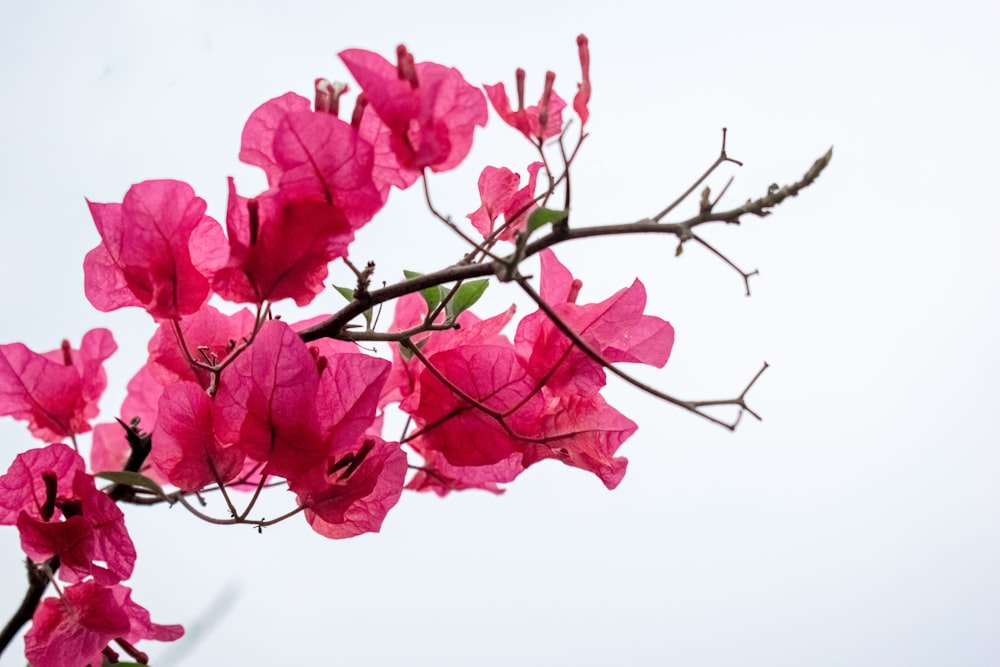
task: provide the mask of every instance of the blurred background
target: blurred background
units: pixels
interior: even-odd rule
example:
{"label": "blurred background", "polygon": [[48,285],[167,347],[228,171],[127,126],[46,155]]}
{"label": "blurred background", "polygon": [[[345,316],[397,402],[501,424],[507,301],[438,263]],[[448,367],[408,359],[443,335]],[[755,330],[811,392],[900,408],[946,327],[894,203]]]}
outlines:
{"label": "blurred background", "polygon": [[[310,97],[313,78],[349,79],[336,53],[353,46],[392,55],[402,41],[418,58],[458,67],[471,83],[513,83],[516,66],[528,70],[528,101],[537,101],[547,68],[557,72],[556,91],[570,101],[579,77],[575,36],[589,35],[593,62],[590,134],[574,170],[573,224],[625,222],[656,213],[692,183],[718,155],[721,127],[729,127],[728,153],[746,166],[724,165],[709,183],[716,190],[735,175],[725,201],[733,205],[795,180],[833,144],[834,161],[817,183],[769,217],[706,230],[707,239],[745,270],[760,269],[747,299],[739,274],[693,244],[677,259],[669,237],[617,238],[563,245],[558,256],[585,282],[581,302],[600,301],[639,275],[650,293],[647,311],[672,321],[678,335],[665,370],[641,369],[640,377],[683,398],[736,396],[765,360],[771,365],[749,396],[764,422],[746,418],[734,434],[610,380],[606,398],[641,426],[620,452],[631,460],[628,475],[613,493],[591,474],[549,463],[531,468],[500,497],[472,492],[438,498],[406,493],[378,534],[333,543],[294,520],[264,530],[204,525],[179,507],[129,508],[126,517],[140,556],[130,586],[158,623],[184,623],[189,634],[174,645],[145,644],[154,664],[535,665],[1000,665],[1000,467],[998,311],[1000,224],[995,208],[1000,10],[993,2],[687,2],[541,3],[518,0],[488,5],[437,0],[372,3],[177,2],[6,2],[0,5],[0,340],[48,351],[98,325],[111,328],[121,348],[109,362],[102,417],[114,417],[154,327],[143,311],[96,312],[82,295],[82,256],[99,241],[84,201],[120,201],[131,183],[156,177],[186,180],[224,220],[227,175],[247,194],[263,187],[262,175],[236,161],[243,121],[258,104],[290,90]],[[428,272],[458,258],[461,242],[428,215],[416,188],[392,195],[388,208],[358,235],[351,259],[378,263],[377,280],[396,280],[403,268]],[[487,163],[522,171],[534,157],[528,144],[493,115],[463,167],[431,180],[435,205],[461,220],[480,205],[475,180]],[[9,618],[24,593],[24,572],[16,529],[0,529],[0,618]],[[22,423],[0,419],[0,467],[34,442]],[[476,311],[486,316],[522,300],[513,288],[496,285]],[[340,297],[331,291],[318,297],[306,315],[339,309]],[[284,511],[294,499],[278,491],[264,510]],[[20,639],[0,665],[24,665]],[[673,218],[695,214],[692,199]]]}

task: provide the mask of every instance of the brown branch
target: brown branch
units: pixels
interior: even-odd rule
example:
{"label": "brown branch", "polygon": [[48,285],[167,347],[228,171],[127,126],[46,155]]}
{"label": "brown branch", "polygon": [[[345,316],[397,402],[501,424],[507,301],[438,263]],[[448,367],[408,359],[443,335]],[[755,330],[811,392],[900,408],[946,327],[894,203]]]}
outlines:
{"label": "brown branch", "polygon": [[[813,183],[830,161],[832,154],[831,148],[824,156],[818,159],[800,180],[783,187],[772,186],[766,195],[735,208],[723,211],[702,211],[688,219],[673,223],[658,222],[655,218],[646,218],[626,223],[571,228],[558,233],[552,232],[526,244],[517,260],[530,257],[547,248],[569,240],[595,237],[651,233],[673,235],[682,242],[693,239],[692,230],[701,225],[716,222],[737,224],[744,215],[763,217],[770,214],[771,209]],[[514,255],[502,259],[474,264],[462,263],[371,291],[366,301],[353,301],[323,322],[304,329],[300,335],[306,342],[324,337],[351,340],[345,327],[372,305],[388,302],[421,290],[461,280],[490,276],[503,276],[511,272]]]}
{"label": "brown branch", "polygon": [[741,166],[743,163],[727,156],[726,149],[727,128],[722,128],[722,145],[719,156],[711,166],[705,171],[701,177],[697,180],[683,193],[673,202],[652,218],[657,222],[661,220],[678,206],[703,182],[720,166],[726,162],[731,162]]}
{"label": "brown branch", "polygon": [[760,273],[757,269],[750,272],[746,272],[741,269],[726,256],[699,236],[692,233],[690,238],[707,249],[740,274],[744,281],[746,292],[746,296],[751,296],[749,278]]}
{"label": "brown branch", "polygon": [[50,576],[59,566],[59,557],[55,556],[50,561],[40,564],[33,563],[30,559],[26,559],[26,564],[28,583],[28,588],[20,605],[9,620],[0,633],[0,656],[23,626],[31,620],[50,582]]}
{"label": "brown branch", "polygon": [[472,253],[476,253],[481,252],[485,255],[495,257],[483,244],[477,242],[460,229],[451,218],[439,212],[434,206],[431,200],[427,175],[425,170],[421,177],[425,199],[428,208],[432,215],[442,222],[465,241],[473,248]]}

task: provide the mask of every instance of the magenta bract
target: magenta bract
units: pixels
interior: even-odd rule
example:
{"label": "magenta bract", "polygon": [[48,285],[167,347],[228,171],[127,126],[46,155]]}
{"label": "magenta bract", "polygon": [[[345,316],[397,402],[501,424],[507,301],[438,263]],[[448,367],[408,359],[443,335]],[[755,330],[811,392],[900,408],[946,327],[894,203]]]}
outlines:
{"label": "magenta bract", "polygon": [[118,348],[108,329],[94,329],[85,334],[79,350],[72,349],[67,341],[60,349],[41,354],[33,352],[21,343],[0,345],[0,415],[7,415],[27,422],[33,436],[47,442],[53,442],[91,429],[89,421],[98,415],[97,403],[108,382],[102,363]]}
{"label": "magenta bract", "polygon": [[485,125],[487,120],[486,104],[482,92],[465,81],[458,70],[430,62],[414,63],[412,57],[402,45],[398,50],[399,66],[394,66],[379,54],[359,49],[343,50],[339,55],[363,90],[370,105],[391,132],[391,146],[401,166],[418,171],[426,167],[438,173],[457,167],[470,151],[474,129]]}
{"label": "magenta bract", "polygon": [[86,296],[98,310],[109,311],[126,306],[142,306],[155,318],[176,320],[199,309],[209,296],[211,276],[226,260],[226,243],[219,224],[205,214],[206,205],[185,182],[171,180],[153,180],[136,184],[130,188],[121,204],[88,203],[102,242],[87,255],[84,264]]}

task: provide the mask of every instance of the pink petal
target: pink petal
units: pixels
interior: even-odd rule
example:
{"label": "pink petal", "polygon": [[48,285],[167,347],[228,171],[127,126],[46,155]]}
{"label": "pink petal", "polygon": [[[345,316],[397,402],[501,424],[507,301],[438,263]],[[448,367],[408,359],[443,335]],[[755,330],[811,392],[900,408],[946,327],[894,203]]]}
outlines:
{"label": "pink petal", "polygon": [[372,179],[381,196],[383,202],[387,200],[390,188],[394,187],[403,190],[412,185],[420,177],[420,172],[414,169],[403,166],[392,147],[392,131],[378,116],[373,110],[366,109],[363,113],[358,132],[359,136],[372,145],[374,153],[374,162],[372,170]]}
{"label": "pink petal", "polygon": [[308,304],[325,286],[329,262],[346,254],[348,245],[354,239],[351,225],[341,210],[334,205],[306,200],[283,203],[276,194],[258,198],[260,220],[259,235],[252,245],[247,199],[238,196],[230,178],[230,198],[227,220],[231,247],[228,265],[216,274],[214,284],[215,291],[225,299],[239,303],[256,303],[291,298],[300,306]]}
{"label": "pink petal", "polygon": [[[94,476],[77,471],[74,478],[73,489],[74,497],[80,500],[82,507],[82,515],[90,524],[94,532],[93,551],[90,556],[91,562],[91,573],[97,582],[105,585],[117,583],[130,577],[134,568],[136,553],[133,543],[125,526],[123,513],[109,496],[96,488]],[[98,564],[101,560],[105,565]]]}
{"label": "pink petal", "polygon": [[363,90],[372,108],[392,132],[391,145],[401,166],[415,170],[429,167],[435,171],[445,171],[458,165],[469,152],[475,127],[485,125],[487,118],[486,104],[481,92],[466,82],[458,71],[435,63],[424,62],[415,64],[417,86],[399,78],[396,67],[377,54],[359,49],[344,50],[339,55]]}
{"label": "pink petal", "polygon": [[77,432],[84,432],[89,428],[79,412],[82,400],[82,382],[77,368],[49,360],[18,343],[0,346],[0,415],[7,415],[27,422],[34,437],[52,442]]}
{"label": "pink petal", "polygon": [[299,494],[299,503],[306,507],[305,514],[306,520],[315,531],[329,538],[342,539],[368,532],[378,532],[387,513],[400,499],[407,468],[406,455],[397,443],[388,443],[370,436],[364,440],[371,447],[360,465],[345,478],[341,478],[348,469],[336,470],[327,477],[325,484]]}
{"label": "pink petal", "polygon": [[272,320],[264,323],[251,346],[223,371],[218,392],[215,399],[215,428],[219,442],[232,443],[253,460],[269,463],[266,470],[269,474],[288,478],[297,477],[325,463],[329,450],[322,438],[316,404],[319,374],[316,361],[296,333],[282,321]]}
{"label": "pink petal", "polygon": [[274,154],[274,142],[277,131],[282,122],[289,114],[296,113],[309,112],[311,108],[309,99],[290,92],[266,102],[252,112],[243,129],[239,159],[244,163],[260,167],[266,172],[269,185],[274,188],[278,184],[282,170]]}
{"label": "pink petal", "polygon": [[37,563],[42,563],[58,555],[60,560],[59,578],[69,583],[75,583],[84,579],[91,574],[95,539],[94,531],[90,523],[83,516],[74,516],[62,521],[44,521],[31,517],[26,511],[22,511],[17,520],[22,549],[29,559]]}
{"label": "pink petal", "polygon": [[[503,428],[499,422],[458,395],[426,368],[421,374],[419,395],[413,394],[401,404],[402,408],[414,415],[421,427],[428,427],[414,445],[419,451],[432,449],[441,452],[452,466],[481,466],[495,464],[520,451],[523,441]],[[429,359],[438,371],[467,396],[478,401],[489,409],[502,413],[516,410],[523,413],[525,423],[530,422],[529,415],[538,413],[541,398],[519,363],[512,347],[508,345],[466,345],[438,352]],[[533,427],[526,435],[535,436]]]}
{"label": "pink petal", "polygon": [[495,494],[502,494],[505,490],[499,485],[513,480],[525,469],[521,461],[522,457],[520,453],[516,453],[497,463],[483,466],[455,466],[449,463],[445,457],[436,450],[427,450],[420,452],[425,460],[424,464],[407,484],[405,488],[416,491],[431,491],[441,497],[453,491],[473,489],[485,490]]}
{"label": "pink petal", "polygon": [[521,110],[513,110],[503,83],[493,85],[484,85],[488,99],[502,120],[519,131],[534,142],[539,139],[544,140],[560,134],[562,127],[562,112],[566,105],[565,101],[552,91],[549,106],[549,117],[546,125],[543,129],[540,122],[540,103]]}
{"label": "pink petal", "polygon": [[153,435],[153,448],[151,454],[154,463],[167,477],[172,484],[185,491],[194,492],[212,484],[228,482],[236,477],[243,467],[245,456],[239,448],[226,446],[215,437],[212,400],[198,384],[191,382],[180,382],[166,387],[160,400],[159,415]]}
{"label": "pink petal", "polygon": [[331,451],[338,452],[344,447],[353,446],[357,440],[371,425],[374,420],[380,394],[392,366],[387,360],[356,352],[338,352],[330,339],[322,339],[309,344],[310,348],[316,350],[316,355],[324,359],[324,367],[320,379],[316,402],[319,417],[323,430],[323,439],[330,444]]}
{"label": "pink petal", "polygon": [[566,464],[592,472],[602,480],[608,489],[614,489],[621,481],[626,471],[627,459],[614,456],[620,446],[637,428],[634,423],[605,402],[599,395],[584,397],[571,395],[562,397],[556,402],[547,402],[545,415],[536,422],[538,430],[549,440],[544,446],[537,445],[529,446],[524,456],[525,467],[545,458],[555,458]]}
{"label": "pink petal", "polygon": [[504,209],[517,189],[520,181],[519,175],[504,167],[499,168],[488,166],[481,172],[478,182],[478,186],[482,204],[480,208],[467,216],[473,225],[485,238],[493,234],[495,221],[504,213]]}
{"label": "pink petal", "polygon": [[152,623],[148,610],[131,600],[131,589],[122,585],[118,585],[111,588],[115,600],[127,616],[129,623],[129,630],[121,635],[128,642],[134,644],[145,639],[150,639],[160,641],[174,641],[184,635],[184,628],[180,624],[166,625]]}
{"label": "pink petal", "polygon": [[42,477],[43,472],[51,471],[55,474],[57,481],[56,496],[69,497],[73,495],[73,482],[77,472],[84,472],[85,466],[83,459],[71,448],[64,444],[58,443],[41,448],[30,449],[18,455],[11,464],[6,474],[0,476],[0,525],[14,525],[23,509],[34,519],[43,519],[40,510],[46,501],[47,493]]}
{"label": "pink petal", "polygon": [[284,201],[289,202],[302,199],[325,203],[339,209],[350,222],[352,229],[357,229],[370,220],[382,206],[384,202],[372,178],[374,155],[371,144],[361,138],[351,125],[330,114],[307,112],[288,114],[276,131],[274,141],[274,156],[282,171],[279,183],[279,190]]}
{"label": "pink petal", "polygon": [[[133,296],[154,318],[179,319],[182,315],[194,312],[208,299],[211,276],[222,262],[225,241],[218,223],[205,215],[206,205],[185,182],[167,180],[141,182],[130,188],[122,204],[88,204],[102,240],[103,251],[92,252],[85,263],[85,285],[88,298],[97,309],[107,310],[131,303]],[[120,273],[122,279],[107,280],[113,269]],[[132,297],[122,290],[123,284]]]}
{"label": "pink petal", "polygon": [[111,588],[101,586],[91,580],[64,588],[62,598],[48,598],[42,601],[34,613],[32,626],[25,635],[25,656],[34,667],[60,667],[85,664],[101,665],[103,661],[101,651],[113,639],[128,633],[130,624],[127,616],[115,599]]}

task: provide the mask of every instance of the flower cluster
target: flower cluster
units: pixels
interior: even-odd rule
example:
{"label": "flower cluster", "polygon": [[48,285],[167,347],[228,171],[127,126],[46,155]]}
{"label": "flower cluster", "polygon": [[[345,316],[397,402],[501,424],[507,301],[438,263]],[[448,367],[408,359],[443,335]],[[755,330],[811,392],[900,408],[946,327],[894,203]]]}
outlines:
{"label": "flower cluster", "polygon": [[[502,118],[541,150],[544,142],[562,133],[565,102],[556,94],[551,71],[538,105],[524,108],[524,70],[518,70],[518,109],[511,108],[502,84],[475,88],[455,69],[419,61],[400,45],[395,65],[375,53],[351,48],[339,55],[361,89],[349,121],[337,115],[347,85],[316,79],[314,101],[289,92],[254,109],[243,129],[240,159],[265,171],[267,190],[247,198],[230,178],[225,227],[206,214],[207,205],[187,183],[165,179],[133,184],[121,203],[88,203],[102,242],[84,258],[86,296],[102,312],[133,305],[147,310],[157,324],[146,362],[129,383],[119,422],[94,426],[92,469],[131,471],[158,500],[186,503],[186,495],[217,490],[230,508],[230,523],[270,524],[247,519],[261,489],[279,482],[295,495],[295,509],[318,534],[337,539],[377,530],[405,487],[439,493],[475,488],[497,492],[534,463],[551,458],[596,474],[609,489],[620,483],[627,463],[616,451],[637,426],[603,400],[604,368],[577,346],[541,307],[519,320],[512,340],[503,333],[515,309],[482,320],[469,311],[487,281],[411,290],[398,301],[388,339],[396,343],[392,362],[369,354],[346,337],[310,339],[301,333],[316,320],[292,324],[273,315],[276,301],[308,305],[325,287],[329,263],[347,256],[356,231],[376,217],[393,188],[404,189],[428,174],[454,168],[469,154],[475,129],[487,123],[487,97]],[[140,661],[145,657],[133,644],[141,639],[176,640],[182,628],[153,624],[125,586],[137,557],[114,495],[98,488],[77,450],[76,435],[90,430],[106,380],[101,364],[116,348],[110,332],[98,328],[85,336],[78,351],[65,342],[59,350],[38,355],[19,343],[0,346],[0,413],[26,421],[32,434],[49,445],[22,453],[0,481],[0,524],[17,525],[25,554],[47,577],[65,584],[38,606],[25,642],[32,665],[99,664],[115,644]],[[580,282],[547,250],[541,252],[540,294],[559,319],[606,361],[665,365],[674,339],[670,323],[644,314],[645,292],[639,281],[598,303],[579,304]],[[467,217],[485,239],[481,250],[525,238],[540,200],[534,194],[544,161],[527,166],[528,182],[506,167],[486,166],[478,180],[482,206]],[[583,132],[590,92],[588,46],[583,36],[578,41],[582,76],[573,105]],[[394,440],[382,435],[382,410],[395,402],[409,416],[414,430]],[[230,490],[255,491],[244,509],[236,509]],[[209,302],[214,299],[247,306],[227,314]],[[364,272],[350,298],[365,298]],[[405,446],[421,460],[409,463]]]}
{"label": "flower cluster", "polygon": [[113,641],[133,657],[140,658],[144,655],[132,645],[141,639],[174,640],[183,635],[182,626],[153,624],[146,610],[131,600],[131,590],[120,583],[131,576],[137,554],[126,529],[122,512],[108,495],[97,489],[94,477],[86,473],[83,458],[68,445],[57,443],[43,448],[31,449],[17,456],[7,473],[0,477],[0,525],[16,525],[20,533],[22,549],[31,561],[43,564],[65,584],[58,597],[45,600],[35,611],[33,625],[25,637],[26,657],[34,667],[55,667],[74,664],[101,664],[103,655],[115,655],[108,645]]}
{"label": "flower cluster", "polygon": [[[605,382],[605,370],[576,347],[540,309],[521,319],[512,342],[500,333],[513,315],[513,309],[483,321],[467,312],[461,319],[461,330],[431,334],[414,356],[396,355],[395,394],[418,428],[410,444],[428,463],[409,483],[410,488],[446,494],[449,490],[468,488],[499,489],[498,484],[509,482],[534,463],[550,458],[595,473],[609,489],[616,487],[624,475],[627,461],[614,453],[637,426],[603,400],[599,393]],[[639,280],[598,304],[576,304],[581,285],[549,250],[541,252],[541,294],[565,322],[606,359],[663,366],[669,357],[673,342],[673,327],[660,318],[644,315],[645,291]],[[401,331],[424,319],[424,303],[418,298],[401,299],[393,326]]]}

